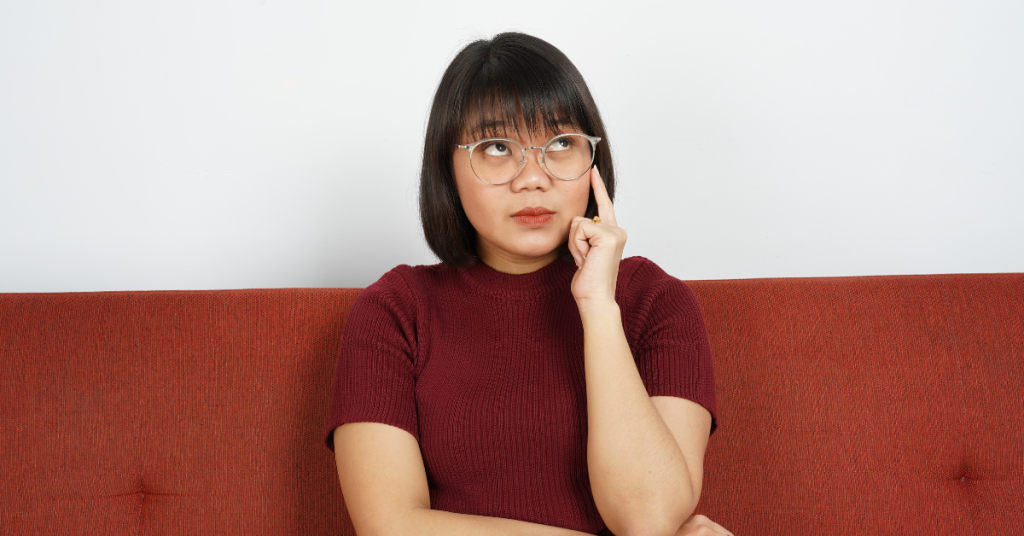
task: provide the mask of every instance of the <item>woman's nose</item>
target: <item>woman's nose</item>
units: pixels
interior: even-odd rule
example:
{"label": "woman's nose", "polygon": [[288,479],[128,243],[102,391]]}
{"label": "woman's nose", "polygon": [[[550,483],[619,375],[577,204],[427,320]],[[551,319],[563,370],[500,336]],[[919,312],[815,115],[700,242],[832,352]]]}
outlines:
{"label": "woman's nose", "polygon": [[543,153],[538,149],[527,149],[524,153],[525,164],[519,174],[512,182],[512,186],[513,190],[534,189],[546,190],[551,184],[551,179],[542,166]]}

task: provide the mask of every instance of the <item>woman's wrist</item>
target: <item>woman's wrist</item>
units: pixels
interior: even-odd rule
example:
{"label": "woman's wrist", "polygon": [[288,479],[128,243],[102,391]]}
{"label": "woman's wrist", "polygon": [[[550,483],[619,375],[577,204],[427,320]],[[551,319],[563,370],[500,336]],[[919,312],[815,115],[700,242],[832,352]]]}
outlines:
{"label": "woman's wrist", "polygon": [[589,298],[576,298],[576,303],[582,315],[585,312],[602,312],[610,310],[618,310],[618,303],[611,297],[602,297],[600,298],[593,297]]}
{"label": "woman's wrist", "polygon": [[612,299],[601,299],[589,298],[585,299],[577,299],[577,304],[585,332],[590,324],[598,324],[610,321],[621,322],[621,316],[618,304]]}

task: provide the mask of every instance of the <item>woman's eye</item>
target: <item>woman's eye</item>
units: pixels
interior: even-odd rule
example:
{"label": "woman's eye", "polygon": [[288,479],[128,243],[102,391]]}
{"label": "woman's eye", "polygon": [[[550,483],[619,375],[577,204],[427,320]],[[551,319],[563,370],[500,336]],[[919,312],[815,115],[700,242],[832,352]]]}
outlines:
{"label": "woman's eye", "polygon": [[504,143],[498,142],[486,144],[484,148],[484,153],[490,156],[508,156],[510,152],[508,145]]}
{"label": "woman's eye", "polygon": [[546,151],[551,152],[564,150],[569,149],[572,145],[572,140],[568,138],[560,138],[551,143],[547,148]]}

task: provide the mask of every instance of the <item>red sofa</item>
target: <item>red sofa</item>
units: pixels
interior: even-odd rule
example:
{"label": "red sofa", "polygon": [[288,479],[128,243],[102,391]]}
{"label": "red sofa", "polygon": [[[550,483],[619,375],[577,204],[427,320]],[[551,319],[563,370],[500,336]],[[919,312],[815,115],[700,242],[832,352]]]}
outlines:
{"label": "red sofa", "polygon": [[[211,291],[26,294],[0,294],[0,438],[0,534],[287,535],[351,534],[330,453],[322,443],[335,356],[345,319],[357,288]],[[1024,274],[1000,274],[706,281],[691,282],[705,313],[715,357],[721,429],[711,438],[706,463],[706,485],[699,510],[741,535],[840,534],[1022,534],[1024,511]]]}

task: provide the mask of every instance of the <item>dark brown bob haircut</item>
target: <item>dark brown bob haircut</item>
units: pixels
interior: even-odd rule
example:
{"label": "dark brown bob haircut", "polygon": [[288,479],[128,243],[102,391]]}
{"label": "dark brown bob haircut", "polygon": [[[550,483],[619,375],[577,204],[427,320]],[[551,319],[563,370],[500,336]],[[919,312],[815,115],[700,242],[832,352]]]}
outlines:
{"label": "dark brown bob haircut", "polygon": [[[582,133],[603,138],[597,147],[594,163],[600,171],[610,197],[614,199],[615,186],[614,171],[609,141],[597,107],[581,74],[564,54],[546,41],[520,33],[502,33],[489,40],[477,40],[461,50],[445,71],[434,97],[426,131],[420,180],[419,200],[421,220],[426,240],[432,251],[448,266],[468,267],[478,260],[476,245],[477,235],[465,213],[458,194],[454,172],[453,157],[457,144],[494,136],[506,137],[519,131],[520,121],[530,133],[558,132],[568,125]],[[592,191],[585,216],[589,218],[597,214],[596,202]]]}

